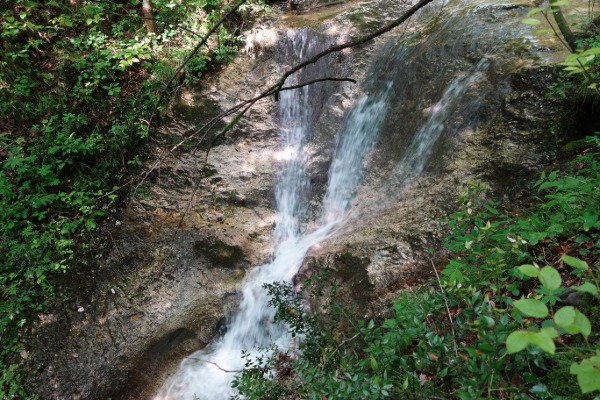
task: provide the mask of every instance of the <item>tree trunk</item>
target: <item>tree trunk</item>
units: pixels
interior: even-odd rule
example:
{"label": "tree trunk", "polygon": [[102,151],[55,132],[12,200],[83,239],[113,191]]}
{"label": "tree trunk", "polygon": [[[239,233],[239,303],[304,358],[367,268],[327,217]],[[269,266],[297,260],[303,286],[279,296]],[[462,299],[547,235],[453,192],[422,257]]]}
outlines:
{"label": "tree trunk", "polygon": [[575,40],[575,37],[570,27],[563,14],[560,6],[551,6],[551,10],[554,17],[556,23],[561,33],[571,49],[571,52],[575,52],[577,48],[577,44]]}
{"label": "tree trunk", "polygon": [[151,0],[143,0],[142,11],[148,33],[158,34],[158,30],[154,19]]}

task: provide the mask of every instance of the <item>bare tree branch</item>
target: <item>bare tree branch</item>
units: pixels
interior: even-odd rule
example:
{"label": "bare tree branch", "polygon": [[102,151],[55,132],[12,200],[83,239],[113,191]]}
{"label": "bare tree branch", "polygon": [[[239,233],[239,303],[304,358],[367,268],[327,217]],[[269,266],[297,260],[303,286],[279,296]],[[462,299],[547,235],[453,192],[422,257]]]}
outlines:
{"label": "bare tree branch", "polygon": [[[274,87],[278,88],[275,93],[275,99],[278,100],[278,93],[283,86],[288,77],[309,65],[313,64],[323,57],[332,53],[341,51],[347,48],[362,45],[392,30],[403,23],[418,11],[426,5],[432,2],[434,0],[421,0],[398,18],[372,33],[354,40],[339,45],[335,45],[313,56],[309,59],[295,66],[284,73],[277,84]],[[272,87],[267,90],[273,89]]]}

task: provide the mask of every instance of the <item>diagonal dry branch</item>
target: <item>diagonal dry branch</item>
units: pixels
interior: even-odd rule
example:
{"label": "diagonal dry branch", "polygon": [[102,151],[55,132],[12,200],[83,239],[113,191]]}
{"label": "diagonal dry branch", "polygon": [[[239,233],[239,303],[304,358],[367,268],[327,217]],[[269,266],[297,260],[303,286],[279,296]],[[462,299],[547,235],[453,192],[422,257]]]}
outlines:
{"label": "diagonal dry branch", "polygon": [[[310,84],[327,80],[356,82],[348,78],[323,78],[291,87],[285,88],[283,86],[287,78],[306,67],[317,62],[320,59],[335,52],[339,52],[345,49],[361,45],[366,43],[392,30],[400,25],[410,18],[418,11],[434,0],[421,0],[413,6],[398,18],[372,33],[344,43],[339,45],[334,45],[287,70],[281,77],[276,84],[272,85],[256,96],[250,99],[242,101],[224,112],[213,118],[169,149],[164,155],[157,158],[143,176],[144,181],[150,173],[171,154],[188,141],[196,137],[200,134],[203,134],[201,141],[207,136],[207,134],[217,122],[227,117],[237,113],[233,120],[237,122],[251,106],[261,99],[274,95],[276,101],[280,92],[284,90],[289,90]],[[176,76],[183,68],[185,64],[192,57],[189,57],[176,72],[167,85],[167,88]],[[226,126],[225,131],[220,132],[217,136],[221,136],[233,127],[231,123]],[[208,33],[200,44],[196,46],[195,50],[205,44],[208,36]],[[245,0],[241,0],[235,7],[239,7]],[[228,14],[216,25],[219,25],[230,14]],[[166,88],[161,97],[160,103],[166,92]],[[158,102],[152,114],[156,112],[158,106]],[[151,125],[152,116],[149,122]]]}

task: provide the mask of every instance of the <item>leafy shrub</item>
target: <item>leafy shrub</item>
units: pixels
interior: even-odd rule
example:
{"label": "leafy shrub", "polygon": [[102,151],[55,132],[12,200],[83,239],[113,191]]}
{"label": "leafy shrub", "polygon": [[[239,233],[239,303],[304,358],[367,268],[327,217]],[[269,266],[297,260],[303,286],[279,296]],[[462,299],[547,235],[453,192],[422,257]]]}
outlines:
{"label": "leafy shrub", "polygon": [[[218,0],[198,0],[182,2],[169,0],[154,0],[154,13],[161,32],[157,35],[142,34],[143,21],[139,14],[142,2],[82,1],[80,6],[72,7],[65,1],[5,0],[0,7],[0,159],[0,252],[4,256],[0,262],[0,399],[26,395],[17,380],[22,374],[15,366],[24,347],[24,333],[34,314],[42,312],[54,301],[54,284],[58,276],[74,266],[84,266],[100,253],[101,243],[95,247],[89,239],[89,235],[122,193],[132,169],[141,164],[143,157],[143,144],[149,134],[146,118],[156,103],[165,83],[198,40],[220,16],[226,2]],[[238,38],[233,33],[237,27],[235,21],[225,26],[211,39],[209,49],[199,56],[200,60],[212,59],[222,63],[231,59]],[[181,81],[186,83],[210,67],[203,61],[189,66]],[[249,1],[246,13],[251,13],[253,7],[267,7],[261,0]]]}

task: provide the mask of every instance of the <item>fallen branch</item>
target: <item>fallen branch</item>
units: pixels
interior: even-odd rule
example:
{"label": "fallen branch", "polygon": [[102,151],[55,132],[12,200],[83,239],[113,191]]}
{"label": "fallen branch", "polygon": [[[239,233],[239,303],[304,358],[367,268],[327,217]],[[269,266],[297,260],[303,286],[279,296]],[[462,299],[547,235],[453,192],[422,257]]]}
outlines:
{"label": "fallen branch", "polygon": [[278,100],[278,94],[288,77],[299,71],[309,65],[314,64],[320,59],[332,53],[341,51],[348,48],[364,44],[392,30],[406,21],[419,10],[434,0],[421,0],[407,11],[401,16],[390,23],[370,34],[342,44],[332,46],[325,50],[313,56],[309,59],[295,66],[284,73],[277,84],[266,90],[276,89],[275,96],[275,100]]}

